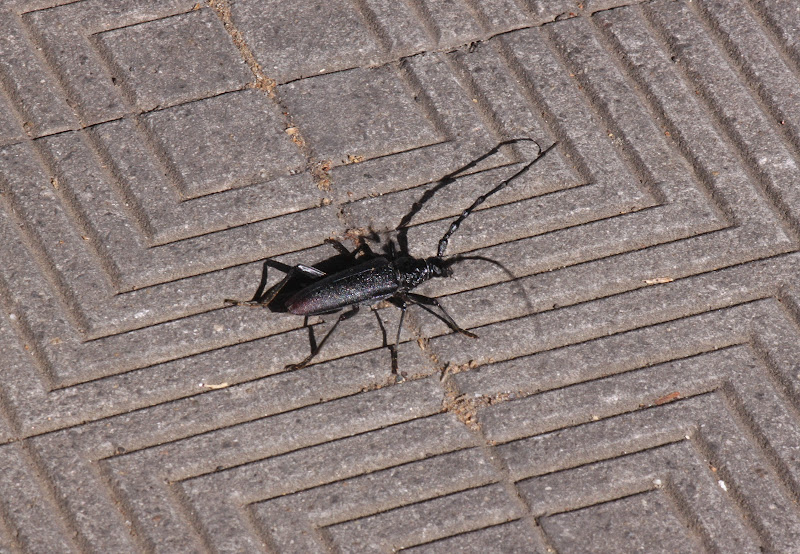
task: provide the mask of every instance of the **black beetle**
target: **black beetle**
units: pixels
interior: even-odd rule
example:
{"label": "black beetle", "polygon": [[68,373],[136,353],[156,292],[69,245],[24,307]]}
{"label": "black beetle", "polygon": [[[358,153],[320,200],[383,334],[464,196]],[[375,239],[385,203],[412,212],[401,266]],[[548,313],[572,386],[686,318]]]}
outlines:
{"label": "black beetle", "polygon": [[451,276],[450,266],[466,257],[461,256],[445,259],[444,255],[450,238],[469,215],[490,196],[498,192],[529,169],[543,156],[554,147],[554,143],[544,150],[532,139],[520,138],[502,142],[488,153],[455,173],[458,173],[498,151],[502,146],[522,141],[533,141],[539,150],[535,158],[514,174],[474,201],[450,226],[439,242],[436,256],[420,259],[404,254],[396,257],[393,241],[389,242],[387,255],[376,255],[363,240],[358,248],[352,252],[337,241],[329,239],[325,241],[335,247],[340,254],[350,261],[350,267],[328,274],[319,269],[301,264],[291,267],[273,262],[287,273],[282,280],[265,292],[258,292],[251,301],[224,300],[228,305],[270,306],[291,279],[299,275],[310,282],[282,301],[284,310],[296,315],[311,316],[335,313],[350,308],[339,316],[336,322],[318,344],[312,344],[312,352],[301,363],[288,365],[287,368],[298,369],[306,366],[319,352],[338,324],[356,314],[361,303],[375,303],[386,300],[399,307],[401,312],[395,344],[392,353],[393,372],[397,371],[396,354],[406,310],[409,305],[418,305],[445,323],[453,330],[471,338],[478,338],[475,334],[458,326],[436,299],[410,292],[413,288],[435,277]]}

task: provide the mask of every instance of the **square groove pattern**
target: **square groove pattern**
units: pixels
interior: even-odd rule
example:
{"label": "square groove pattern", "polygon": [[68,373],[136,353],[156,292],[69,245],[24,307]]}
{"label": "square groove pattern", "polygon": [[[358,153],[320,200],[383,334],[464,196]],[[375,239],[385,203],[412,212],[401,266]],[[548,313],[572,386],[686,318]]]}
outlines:
{"label": "square groove pattern", "polygon": [[[0,6],[0,327],[0,552],[421,552],[800,551],[800,297],[799,288],[800,179],[800,11],[779,0],[408,1],[338,0],[334,2],[37,0]],[[457,263],[453,277],[420,286],[479,339],[469,340],[423,312],[409,312],[397,355],[405,381],[395,383],[386,342],[399,322],[398,310],[378,308],[345,322],[310,367],[287,372],[309,349],[309,332],[300,316],[223,305],[223,299],[252,296],[267,257],[291,265],[320,263],[334,254],[324,240],[375,232],[384,242],[403,230],[412,256],[430,257],[447,226],[479,196],[532,160],[537,150],[520,142],[469,166],[501,142],[518,136],[555,147],[519,179],[480,206],[451,239],[448,252],[481,258]],[[310,318],[317,338],[331,323]]]}

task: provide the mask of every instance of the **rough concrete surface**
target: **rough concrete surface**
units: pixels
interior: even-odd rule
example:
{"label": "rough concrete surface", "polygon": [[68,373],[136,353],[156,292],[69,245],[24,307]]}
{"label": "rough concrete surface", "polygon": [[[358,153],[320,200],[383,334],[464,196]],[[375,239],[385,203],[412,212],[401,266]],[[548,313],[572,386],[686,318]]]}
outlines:
{"label": "rough concrete surface", "polygon": [[[0,552],[616,552],[800,552],[800,3],[787,0],[174,0],[4,0],[0,10]],[[395,239],[415,257],[433,256],[444,231],[468,205],[537,155],[531,142],[495,147],[511,138],[531,138],[550,152],[468,218],[450,241],[448,253],[474,257],[453,265],[455,275],[419,286],[479,339],[453,333],[441,320],[412,305],[396,352],[400,376],[393,375],[391,348],[401,312],[385,303],[343,322],[310,366],[292,370],[337,317],[309,317],[223,304],[226,298],[249,300],[260,284],[264,259],[309,266],[343,261],[325,240],[337,239],[350,248],[363,236],[376,252]],[[283,277],[270,267],[267,286]]]}

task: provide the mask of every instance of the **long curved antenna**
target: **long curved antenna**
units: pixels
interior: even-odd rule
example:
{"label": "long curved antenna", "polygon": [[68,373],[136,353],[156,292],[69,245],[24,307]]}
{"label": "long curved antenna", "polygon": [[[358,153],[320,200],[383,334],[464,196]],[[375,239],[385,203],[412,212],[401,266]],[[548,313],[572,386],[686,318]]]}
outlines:
{"label": "long curved antenna", "polygon": [[481,162],[497,153],[502,147],[525,141],[533,142],[538,145],[536,141],[530,138],[522,137],[521,138],[511,139],[500,142],[488,152],[473,160],[439,179],[436,185],[426,191],[412,206],[410,210],[401,220],[396,229],[399,251],[406,256],[409,252],[407,239],[408,225],[416,214],[420,212],[423,207],[437,192],[455,181],[457,177],[475,167]]}
{"label": "long curved antenna", "polygon": [[498,192],[508,185],[512,181],[526,172],[540,159],[558,143],[556,141],[547,148],[543,152],[539,146],[539,152],[535,159],[530,162],[509,178],[503,181],[488,192],[475,200],[472,205],[465,209],[462,213],[451,225],[438,244],[437,257],[443,257],[450,237],[454,234],[464,220],[481,204],[489,197]]}
{"label": "long curved antenna", "polygon": [[445,262],[446,267],[449,267],[463,261],[475,260],[488,262],[500,268],[509,278],[509,280],[513,280],[517,278],[513,273],[500,262],[484,256],[476,255],[464,255],[460,254],[448,258]]}

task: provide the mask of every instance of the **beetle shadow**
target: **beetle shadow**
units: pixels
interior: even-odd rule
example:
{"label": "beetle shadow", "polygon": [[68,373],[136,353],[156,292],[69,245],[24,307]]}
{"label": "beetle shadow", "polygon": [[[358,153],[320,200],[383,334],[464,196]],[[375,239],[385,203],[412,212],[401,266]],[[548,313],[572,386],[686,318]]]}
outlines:
{"label": "beetle shadow", "polygon": [[527,138],[518,138],[500,142],[496,146],[486,153],[441,178],[434,186],[424,192],[420,198],[413,203],[409,211],[401,220],[395,230],[397,243],[401,255],[409,255],[408,239],[407,235],[410,222],[435,195],[439,191],[455,182],[464,173],[477,166],[483,161],[498,153],[502,147],[525,141],[530,141],[537,145],[541,154],[541,148],[535,140]]}

